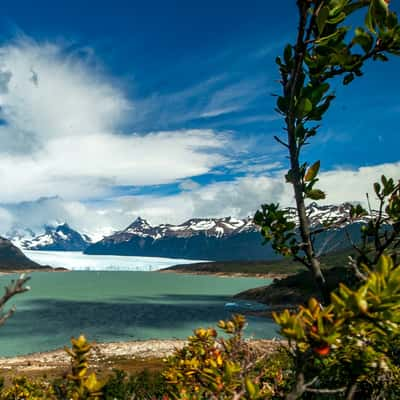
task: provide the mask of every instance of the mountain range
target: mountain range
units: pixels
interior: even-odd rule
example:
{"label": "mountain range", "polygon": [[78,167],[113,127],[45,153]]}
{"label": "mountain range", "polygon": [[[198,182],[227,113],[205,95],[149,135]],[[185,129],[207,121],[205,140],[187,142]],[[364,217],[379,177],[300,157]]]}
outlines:
{"label": "mountain range", "polygon": [[[88,246],[85,250],[85,254],[104,254],[177,258],[224,261],[229,260],[253,260],[272,259],[278,257],[269,244],[263,245],[259,227],[253,223],[252,218],[238,219],[230,217],[220,218],[191,219],[179,225],[163,224],[154,227],[140,217],[125,229]],[[364,217],[358,221],[348,222],[350,214],[351,205],[347,203],[339,206],[318,206],[315,202],[308,206],[307,211],[312,227],[318,227],[333,219],[336,221],[336,228],[318,235],[315,247],[324,253],[349,246],[346,235],[350,234],[354,241],[359,239],[360,224],[365,223],[369,217]],[[288,208],[288,214],[291,219],[297,222],[296,209]]]}
{"label": "mountain range", "polygon": [[[160,257],[223,261],[230,260],[259,260],[272,259],[278,257],[269,244],[263,245],[259,227],[253,223],[252,218],[237,219],[232,217],[220,218],[195,218],[178,225],[164,224],[153,226],[143,218],[139,217],[125,229],[107,236],[97,242],[93,242],[88,235],[82,234],[72,228],[66,223],[53,227],[47,226],[42,234],[36,235],[28,230],[16,232],[10,235],[14,244],[23,249],[38,250],[82,251],[86,254],[119,255]],[[347,203],[337,206],[319,206],[315,203],[311,203],[306,209],[313,229],[320,226],[335,218],[336,223],[335,228],[318,236],[316,243],[317,249],[324,253],[349,246],[346,236],[346,232],[355,240],[359,239],[360,224],[364,223],[371,217],[367,216],[350,224],[349,219],[351,205]],[[287,211],[290,218],[297,223],[297,216],[295,208],[288,208]]]}

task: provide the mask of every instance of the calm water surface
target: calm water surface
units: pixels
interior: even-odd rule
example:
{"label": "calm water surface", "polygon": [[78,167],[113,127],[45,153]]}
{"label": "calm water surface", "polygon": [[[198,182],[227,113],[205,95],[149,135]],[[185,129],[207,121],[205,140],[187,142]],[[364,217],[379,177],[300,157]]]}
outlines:
{"label": "calm water surface", "polygon": [[[39,272],[33,274],[30,283],[32,290],[13,299],[18,311],[0,330],[0,356],[7,356],[54,349],[69,344],[70,337],[85,333],[89,339],[100,342],[109,341],[140,340],[154,338],[185,338],[198,326],[212,326],[219,320],[238,310],[230,297],[234,294],[249,288],[268,284],[271,281],[252,278],[229,278],[167,274],[155,272],[106,272],[84,271],[78,272],[53,273]],[[247,333],[256,337],[276,337],[275,325],[270,321],[257,318],[250,318]],[[10,280],[10,276],[0,276],[0,283],[3,287]],[[255,304],[241,302],[240,307],[254,307]]]}

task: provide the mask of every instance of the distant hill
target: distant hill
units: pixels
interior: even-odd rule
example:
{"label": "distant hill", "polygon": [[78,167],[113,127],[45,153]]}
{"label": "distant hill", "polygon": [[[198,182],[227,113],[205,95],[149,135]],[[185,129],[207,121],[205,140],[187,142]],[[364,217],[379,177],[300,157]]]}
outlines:
{"label": "distant hill", "polygon": [[45,270],[50,267],[40,265],[35,262],[31,260],[23,254],[21,250],[15,246],[8,240],[0,236],[0,271],[9,271],[32,270]]}
{"label": "distant hill", "polygon": [[[260,234],[260,228],[254,224],[251,218],[239,219],[229,217],[225,218],[199,218],[191,219],[179,225],[162,224],[157,226],[152,226],[144,219],[138,218],[124,230],[115,233],[87,247],[85,251],[86,254],[101,254],[180,258],[217,261],[260,260],[279,258],[272,249],[270,245],[262,245],[263,240]],[[339,222],[338,227],[318,236],[315,246],[324,253],[348,247],[346,234],[350,234],[353,240],[357,241],[360,236],[360,225],[368,220],[368,216],[352,224],[348,223],[351,205],[345,204],[338,206],[320,206],[313,203],[308,206],[307,211],[312,227],[317,228],[333,218]],[[292,208],[287,208],[288,213],[292,220],[297,222],[296,211]]]}
{"label": "distant hill", "polygon": [[[235,275],[237,274],[246,276],[269,275],[273,276],[294,274],[300,272],[307,271],[305,267],[301,263],[285,258],[286,259],[274,260],[240,261],[199,262],[201,263],[183,264],[176,265],[161,270],[158,272],[173,272],[195,274],[218,274]],[[321,256],[321,265],[324,270],[339,267],[346,266],[349,255],[353,254],[353,249],[346,249],[327,254]]]}

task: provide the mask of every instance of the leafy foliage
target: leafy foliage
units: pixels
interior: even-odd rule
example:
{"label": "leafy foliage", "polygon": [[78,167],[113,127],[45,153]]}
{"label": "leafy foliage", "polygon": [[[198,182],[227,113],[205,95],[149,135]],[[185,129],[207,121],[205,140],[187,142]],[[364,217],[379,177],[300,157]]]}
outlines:
{"label": "leafy foliage", "polygon": [[105,383],[98,380],[94,372],[88,375],[88,354],[91,348],[91,344],[87,342],[86,337],[82,335],[77,339],[71,338],[72,348],[65,348],[66,352],[71,356],[72,362],[72,371],[66,378],[72,383],[70,391],[71,391],[70,395],[72,400],[79,400],[90,399],[97,400],[101,399],[102,393],[102,389]]}
{"label": "leafy foliage", "polygon": [[234,315],[231,320],[219,322],[218,326],[227,334],[228,338],[219,337],[215,329],[197,329],[189,339],[189,343],[182,350],[177,350],[173,356],[168,359],[168,369],[163,373],[170,386],[170,391],[172,398],[181,400],[208,399],[268,399],[283,396],[290,376],[290,357],[283,352],[267,358],[252,351],[248,344],[243,338],[243,330],[245,326],[244,316]]}
{"label": "leafy foliage", "polygon": [[134,398],[145,400],[156,400],[154,399],[168,400],[170,396],[166,395],[167,387],[165,380],[160,372],[153,373],[147,370],[142,371],[128,377],[126,373],[119,370],[115,370],[112,376],[107,381],[103,389],[103,396],[104,400],[130,400]]}
{"label": "leafy foliage", "polygon": [[298,396],[308,391],[317,391],[317,387],[323,387],[338,393],[346,392],[354,385],[363,385],[364,390],[375,391],[374,385],[383,381],[390,396],[400,379],[400,372],[398,358],[398,348],[400,336],[400,265],[395,265],[390,256],[381,256],[375,270],[369,271],[367,281],[357,289],[352,289],[343,284],[335,291],[331,293],[331,303],[324,308],[315,298],[310,299],[307,307],[300,306],[300,312],[292,313],[286,310],[280,314],[274,314],[274,318],[281,328],[281,334],[288,338],[297,360],[302,362],[297,376],[310,380],[313,384],[305,384],[295,390]]}
{"label": "leafy foliage", "polygon": [[[319,127],[316,123],[321,121],[336,95],[331,89],[332,82],[339,77],[344,85],[348,85],[358,77],[363,76],[363,69],[367,61],[388,61],[388,55],[400,55],[400,27],[397,14],[389,9],[389,0],[298,0],[299,24],[296,43],[286,45],[282,57],[277,57],[276,62],[280,71],[282,91],[277,97],[276,110],[285,120],[286,138],[274,137],[277,141],[287,148],[290,161],[290,168],[286,175],[286,181],[293,186],[299,221],[299,238],[294,235],[292,223],[283,217],[278,205],[272,204],[262,206],[255,216],[255,222],[261,226],[263,235],[267,241],[271,241],[273,248],[284,256],[291,256],[300,261],[312,272],[326,302],[329,302],[329,294],[314,246],[313,235],[306,212],[305,203],[306,198],[316,201],[327,198],[325,193],[317,187],[321,162],[308,163],[301,160],[302,150],[317,133]],[[348,22],[351,17],[353,21],[360,21],[360,16],[364,21],[364,25],[353,28]],[[398,214],[398,203],[396,199],[391,210]],[[390,191],[389,180],[385,187]],[[379,250],[377,258],[384,252]]]}
{"label": "leafy foliage", "polygon": [[[396,184],[392,178],[387,179],[383,174],[381,178],[381,183],[378,182],[374,183],[374,191],[379,201],[379,205],[376,217],[371,219],[368,224],[362,227],[362,237],[361,244],[352,243],[354,248],[358,253],[356,265],[366,264],[369,268],[373,268],[376,264],[380,256],[385,252],[391,254],[394,259],[396,258],[400,244],[400,181]],[[351,218],[356,219],[361,216],[367,214],[367,211],[358,204],[351,210]]]}
{"label": "leafy foliage", "polygon": [[16,377],[13,381],[11,386],[3,389],[0,393],[0,399],[3,400],[56,400],[57,398],[54,391],[52,387],[49,383],[42,380],[31,380],[27,378],[23,377]]}

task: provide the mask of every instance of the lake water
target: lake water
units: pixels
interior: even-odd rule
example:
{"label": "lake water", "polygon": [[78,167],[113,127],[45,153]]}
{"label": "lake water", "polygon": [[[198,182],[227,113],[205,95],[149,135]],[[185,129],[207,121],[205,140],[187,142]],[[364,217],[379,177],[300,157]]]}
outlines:
{"label": "lake water", "polygon": [[[231,295],[249,288],[269,284],[269,280],[250,278],[224,278],[220,277],[170,274],[156,272],[98,271],[75,271],[62,273],[40,272],[33,273],[30,283],[32,290],[13,298],[11,303],[17,305],[17,310],[13,317],[0,329],[0,356],[9,356],[59,348],[69,344],[70,337],[84,333],[89,339],[99,342],[175,338],[186,338],[194,328],[202,326],[214,326],[217,321],[245,308],[257,308],[258,304],[245,302],[232,302]],[[277,335],[275,325],[272,321],[253,317],[248,320],[247,336],[270,338]],[[0,276],[0,285],[5,286],[11,276]]]}

